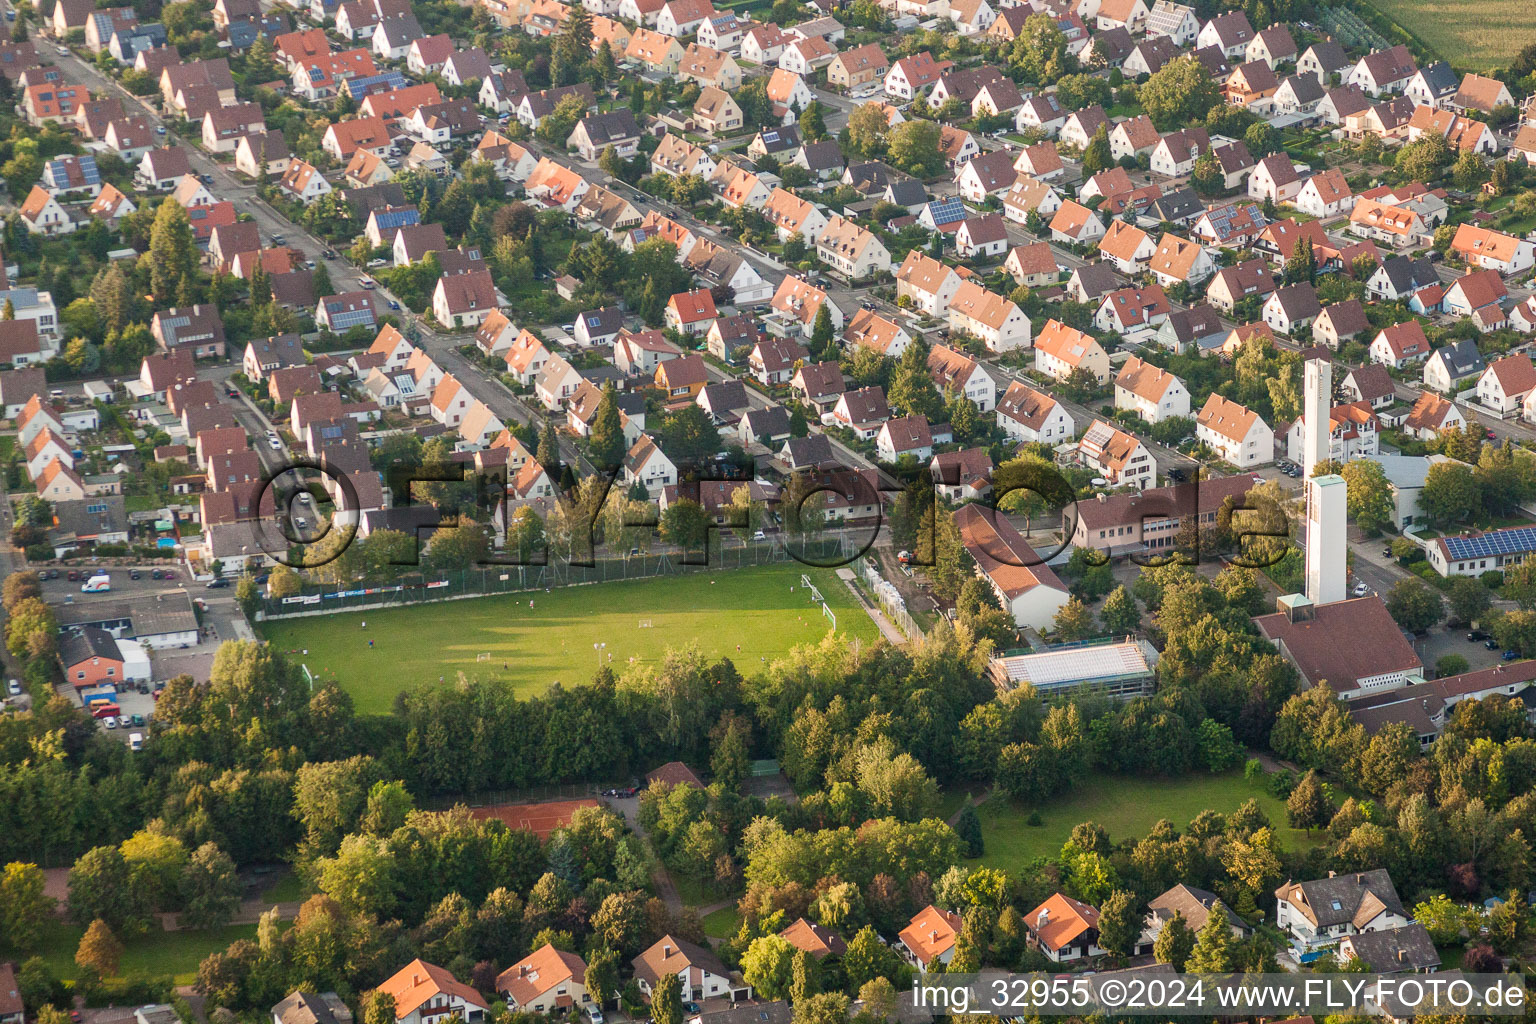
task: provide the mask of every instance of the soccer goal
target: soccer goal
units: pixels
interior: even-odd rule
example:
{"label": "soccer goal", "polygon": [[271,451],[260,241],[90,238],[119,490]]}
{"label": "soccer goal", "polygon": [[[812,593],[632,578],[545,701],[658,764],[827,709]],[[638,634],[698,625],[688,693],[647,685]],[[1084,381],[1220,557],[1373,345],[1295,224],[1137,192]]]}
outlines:
{"label": "soccer goal", "polygon": [[638,622],[638,628],[652,628],[652,619],[640,619]]}
{"label": "soccer goal", "polygon": [[476,658],[477,662],[487,662],[491,660],[491,652],[480,652]]}
{"label": "soccer goal", "polygon": [[835,614],[825,602],[823,602],[821,608],[824,617],[830,622],[832,631],[836,631],[837,627],[837,622]]}

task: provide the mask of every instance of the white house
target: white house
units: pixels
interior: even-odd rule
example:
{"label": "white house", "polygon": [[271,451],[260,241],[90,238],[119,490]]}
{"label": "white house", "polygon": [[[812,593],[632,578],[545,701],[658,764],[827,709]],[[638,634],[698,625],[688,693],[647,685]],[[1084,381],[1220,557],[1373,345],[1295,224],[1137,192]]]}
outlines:
{"label": "white house", "polygon": [[1115,380],[1114,393],[1115,409],[1132,411],[1148,423],[1156,424],[1168,419],[1190,416],[1190,395],[1182,381],[1172,373],[1133,356],[1122,367]]}
{"label": "white house", "polygon": [[1274,460],[1274,435],[1272,429],[1256,412],[1214,393],[1208,397],[1197,418],[1196,433],[1197,439],[1212,449],[1226,462],[1241,470],[1270,463]]}

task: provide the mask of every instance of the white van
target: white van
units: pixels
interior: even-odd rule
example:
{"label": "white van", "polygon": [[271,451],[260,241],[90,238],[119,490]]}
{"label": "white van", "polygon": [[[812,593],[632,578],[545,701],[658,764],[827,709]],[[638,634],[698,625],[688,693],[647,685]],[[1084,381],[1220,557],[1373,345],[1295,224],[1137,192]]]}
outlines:
{"label": "white van", "polygon": [[110,576],[105,573],[100,573],[93,576],[82,585],[81,593],[103,593],[111,590],[111,583]]}
{"label": "white van", "polygon": [[143,734],[139,732],[130,733],[129,740],[130,751],[141,751],[143,744]]}

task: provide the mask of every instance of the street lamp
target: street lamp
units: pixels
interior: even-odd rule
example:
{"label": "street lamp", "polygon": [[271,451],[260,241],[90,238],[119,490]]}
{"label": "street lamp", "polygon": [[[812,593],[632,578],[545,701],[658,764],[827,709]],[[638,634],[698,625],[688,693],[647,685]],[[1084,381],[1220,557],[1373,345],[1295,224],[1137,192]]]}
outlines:
{"label": "street lamp", "polygon": [[604,642],[598,642],[593,644],[594,650],[596,654],[598,664],[602,665],[602,651],[606,648],[607,644]]}

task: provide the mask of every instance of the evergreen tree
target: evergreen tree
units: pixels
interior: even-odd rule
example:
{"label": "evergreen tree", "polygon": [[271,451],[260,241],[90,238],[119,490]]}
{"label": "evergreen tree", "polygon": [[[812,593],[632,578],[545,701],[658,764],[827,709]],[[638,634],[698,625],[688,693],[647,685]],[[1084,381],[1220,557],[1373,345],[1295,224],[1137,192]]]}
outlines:
{"label": "evergreen tree", "polygon": [[1100,618],[1106,630],[1112,634],[1121,635],[1132,633],[1138,630],[1140,626],[1141,616],[1134,597],[1122,584],[1108,595],[1100,611]]}
{"label": "evergreen tree", "polygon": [[620,465],[625,455],[624,436],[614,390],[610,381],[603,385],[602,395],[593,423],[589,440],[591,457],[596,465],[604,469],[611,469]]}
{"label": "evergreen tree", "polygon": [[1113,165],[1113,159],[1105,125],[1101,124],[1085,149],[1082,160],[1082,172],[1085,179]]}
{"label": "evergreen tree", "polygon": [[1104,900],[1100,910],[1099,931],[1099,944],[1103,949],[1120,956],[1129,956],[1133,951],[1141,929],[1141,917],[1137,912],[1137,900],[1133,894],[1124,890],[1115,890]]}
{"label": "evergreen tree", "polygon": [[1154,957],[1158,963],[1172,964],[1176,970],[1183,971],[1195,945],[1196,938],[1180,912],[1176,911],[1159,933],[1154,943]]}
{"label": "evergreen tree", "polygon": [[1236,945],[1224,904],[1218,899],[1210,907],[1207,921],[1198,934],[1193,950],[1185,965],[1187,971],[1213,974],[1228,973],[1235,968]]}
{"label": "evergreen tree", "polygon": [[159,205],[151,232],[149,249],[144,258],[150,263],[150,291],[158,302],[184,301],[190,297],[188,287],[196,266],[197,253],[193,232],[186,212],[178,202],[166,200]]}
{"label": "evergreen tree", "polygon": [[811,339],[811,351],[816,358],[822,359],[829,358],[828,349],[832,344],[834,336],[834,328],[828,304],[823,302],[818,310],[814,324]]}
{"label": "evergreen tree", "polygon": [[979,858],[985,853],[983,831],[974,805],[967,803],[962,809],[956,822],[955,831],[966,848],[966,856],[970,858]]}
{"label": "evergreen tree", "polygon": [[1328,824],[1333,814],[1333,808],[1326,795],[1315,770],[1309,770],[1292,791],[1287,800],[1288,817],[1292,827],[1305,828],[1308,832]]}
{"label": "evergreen tree", "polygon": [[800,116],[798,122],[802,135],[807,141],[816,142],[826,138],[827,130],[819,102],[813,101]]}
{"label": "evergreen tree", "polygon": [[561,464],[557,436],[552,420],[546,420],[544,426],[535,455],[537,461],[552,475],[557,475]]}
{"label": "evergreen tree", "polygon": [[[250,304],[254,307],[260,307],[268,305],[272,300],[272,293],[270,279],[259,259],[250,279]],[[322,295],[329,293],[316,293]]]}

